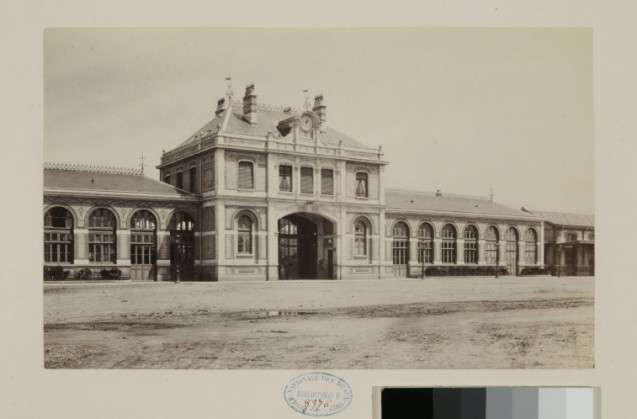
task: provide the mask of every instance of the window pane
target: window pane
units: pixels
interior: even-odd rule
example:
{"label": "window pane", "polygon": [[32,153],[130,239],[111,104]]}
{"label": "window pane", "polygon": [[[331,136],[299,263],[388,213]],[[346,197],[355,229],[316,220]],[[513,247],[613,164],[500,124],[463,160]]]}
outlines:
{"label": "window pane", "polygon": [[313,194],[313,173],[314,169],[309,167],[301,167],[301,193]]}
{"label": "window pane", "polygon": [[321,194],[326,195],[334,195],[334,184],[333,169],[321,169]]}
{"label": "window pane", "polygon": [[357,174],[356,172],[356,196],[361,197],[367,197],[368,195],[368,182],[367,173],[362,172],[358,172]]}
{"label": "window pane", "polygon": [[250,162],[239,162],[238,181],[238,189],[254,189],[253,178],[253,164]]}

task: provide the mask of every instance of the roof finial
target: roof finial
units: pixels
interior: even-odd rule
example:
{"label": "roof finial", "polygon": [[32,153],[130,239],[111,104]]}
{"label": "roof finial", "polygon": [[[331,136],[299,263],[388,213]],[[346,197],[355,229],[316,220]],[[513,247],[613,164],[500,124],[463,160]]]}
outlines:
{"label": "roof finial", "polygon": [[144,172],[144,162],[145,158],[143,154],[143,151],[142,154],[140,158],[141,162],[141,174],[145,173]]}
{"label": "roof finial", "polygon": [[231,101],[234,95],[233,91],[232,90],[232,77],[226,77],[225,80],[227,83],[227,90],[226,94],[228,97],[230,101]]}
{"label": "roof finial", "polygon": [[309,110],[311,106],[311,104],[309,98],[309,90],[304,88],[303,93],[305,93],[305,101],[303,107],[305,110]]}
{"label": "roof finial", "polygon": [[494,192],[494,188],[492,187],[491,186],[489,195],[490,201],[491,202],[493,202],[494,194],[495,196]]}

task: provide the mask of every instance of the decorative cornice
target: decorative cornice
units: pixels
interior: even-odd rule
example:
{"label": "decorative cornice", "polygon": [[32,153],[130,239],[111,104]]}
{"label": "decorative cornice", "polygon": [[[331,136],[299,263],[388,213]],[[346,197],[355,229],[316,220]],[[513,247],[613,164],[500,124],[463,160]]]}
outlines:
{"label": "decorative cornice", "polygon": [[44,162],[44,169],[53,170],[76,171],[85,172],[100,173],[124,175],[131,175],[140,176],[143,174],[141,168],[130,168],[106,166],[90,165],[80,164],[58,163]]}

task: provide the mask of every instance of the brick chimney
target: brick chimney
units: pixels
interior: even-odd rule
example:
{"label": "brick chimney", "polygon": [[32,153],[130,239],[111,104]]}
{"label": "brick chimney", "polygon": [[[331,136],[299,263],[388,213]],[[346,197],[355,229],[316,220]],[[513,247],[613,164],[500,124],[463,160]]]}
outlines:
{"label": "brick chimney", "polygon": [[326,107],[324,104],[323,99],[323,95],[322,93],[315,96],[314,101],[313,109],[312,109],[318,116],[321,122],[321,132],[325,132],[323,125],[326,121]]}
{"label": "brick chimney", "polygon": [[221,116],[219,115],[224,112],[227,108],[227,103],[225,98],[223,97],[217,101],[217,108],[215,112],[215,116],[217,117]]}
{"label": "brick chimney", "polygon": [[257,124],[257,103],[256,99],[257,97],[254,86],[254,83],[252,83],[248,85],[247,84],[245,94],[243,98],[243,112],[246,119],[250,124]]}

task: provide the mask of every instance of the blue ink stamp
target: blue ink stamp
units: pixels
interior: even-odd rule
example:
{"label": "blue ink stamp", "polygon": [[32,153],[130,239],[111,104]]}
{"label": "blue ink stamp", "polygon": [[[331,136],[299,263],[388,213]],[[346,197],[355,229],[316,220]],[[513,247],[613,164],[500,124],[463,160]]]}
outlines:
{"label": "blue ink stamp", "polygon": [[296,411],[305,415],[310,416],[319,417],[332,415],[340,412],[346,409],[352,401],[352,391],[349,385],[343,379],[331,374],[320,372],[311,372],[300,375],[291,380],[286,386],[284,390],[284,396],[285,400],[290,407]]}

